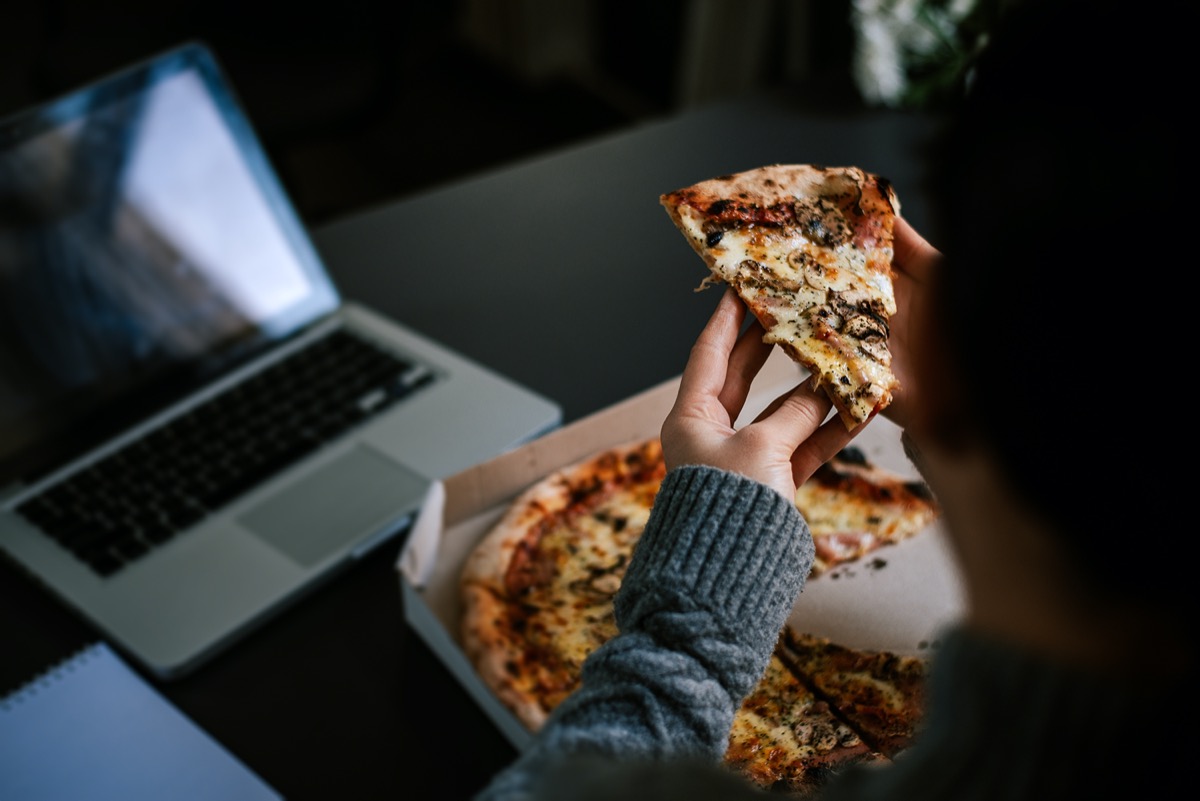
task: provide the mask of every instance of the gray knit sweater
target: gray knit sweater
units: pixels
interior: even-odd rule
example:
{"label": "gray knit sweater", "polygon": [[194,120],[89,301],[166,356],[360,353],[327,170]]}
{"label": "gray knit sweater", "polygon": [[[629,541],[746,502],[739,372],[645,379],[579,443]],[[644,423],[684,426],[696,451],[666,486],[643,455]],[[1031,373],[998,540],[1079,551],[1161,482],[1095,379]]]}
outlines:
{"label": "gray knit sweater", "polygon": [[[807,526],[793,504],[770,488],[731,473],[705,467],[683,467],[667,475],[614,604],[621,634],[596,651],[585,663],[581,688],[559,706],[527,750],[477,797],[477,801],[640,799],[762,799],[769,797],[724,769],[721,763],[734,713],[765,668],[778,634],[811,568],[814,547]],[[1182,702],[1174,689],[1135,687],[1062,669],[960,629],[943,640],[932,667],[930,704],[918,742],[887,769],[853,768],[831,778],[821,793],[822,801],[849,799],[1005,799],[1115,797],[1126,793],[1145,798],[1182,780],[1196,747],[1194,699]]]}

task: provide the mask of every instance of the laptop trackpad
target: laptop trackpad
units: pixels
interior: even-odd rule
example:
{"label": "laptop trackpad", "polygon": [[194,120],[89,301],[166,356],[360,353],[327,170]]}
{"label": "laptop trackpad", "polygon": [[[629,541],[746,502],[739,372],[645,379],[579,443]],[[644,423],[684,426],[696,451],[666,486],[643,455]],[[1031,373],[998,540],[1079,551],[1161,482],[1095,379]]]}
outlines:
{"label": "laptop trackpad", "polygon": [[335,551],[394,524],[420,504],[430,481],[382,455],[362,447],[355,447],[302,479],[294,485],[278,492],[239,518],[240,523],[302,566],[311,566]]}

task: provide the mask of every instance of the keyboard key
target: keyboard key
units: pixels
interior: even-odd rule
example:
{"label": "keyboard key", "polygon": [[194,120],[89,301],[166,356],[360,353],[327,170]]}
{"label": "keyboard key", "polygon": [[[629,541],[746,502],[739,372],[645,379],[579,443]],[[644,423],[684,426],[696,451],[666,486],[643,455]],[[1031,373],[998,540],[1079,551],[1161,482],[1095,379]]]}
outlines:
{"label": "keyboard key", "polygon": [[19,505],[18,512],[105,577],[181,533],[208,514],[249,491],[313,451],[435,379],[428,367],[401,359],[358,336],[339,329],[155,431]]}

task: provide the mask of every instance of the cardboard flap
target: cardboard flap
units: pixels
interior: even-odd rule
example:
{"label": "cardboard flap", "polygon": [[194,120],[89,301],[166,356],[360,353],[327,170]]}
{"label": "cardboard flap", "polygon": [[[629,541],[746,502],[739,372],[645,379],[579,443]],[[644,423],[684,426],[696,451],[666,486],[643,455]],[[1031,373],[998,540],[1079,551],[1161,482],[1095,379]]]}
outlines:
{"label": "cardboard flap", "polygon": [[417,517],[412,526],[400,555],[397,568],[415,588],[425,586],[437,562],[439,544],[445,524],[446,487],[442,481],[434,481],[428,490]]}

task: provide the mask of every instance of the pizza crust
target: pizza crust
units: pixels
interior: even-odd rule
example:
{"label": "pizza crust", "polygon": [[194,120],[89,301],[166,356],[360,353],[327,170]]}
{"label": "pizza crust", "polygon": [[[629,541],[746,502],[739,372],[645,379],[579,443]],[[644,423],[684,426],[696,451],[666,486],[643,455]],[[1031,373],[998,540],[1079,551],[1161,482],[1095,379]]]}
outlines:
{"label": "pizza crust", "polygon": [[505,594],[505,576],[515,554],[537,526],[542,526],[564,513],[570,502],[574,475],[585,469],[582,463],[558,471],[531,486],[515,499],[502,517],[468,555],[461,574],[462,583],[490,587],[499,595]]}
{"label": "pizza crust", "polygon": [[548,713],[523,679],[521,672],[523,646],[504,625],[505,615],[504,604],[491,589],[484,585],[468,584],[461,589],[465,608],[462,631],[464,651],[483,681],[506,707],[531,731],[537,731],[544,723]]}
{"label": "pizza crust", "polygon": [[545,572],[554,565],[539,564],[538,542],[543,537],[584,518],[604,500],[625,489],[640,490],[649,497],[637,504],[648,513],[652,495],[664,472],[660,442],[655,438],[620,445],[552,473],[523,492],[468,556],[461,573],[460,588],[464,606],[460,634],[466,655],[483,680],[532,732],[542,726],[555,700],[546,696],[547,686],[559,693],[578,676],[553,676],[558,667],[532,655],[518,628],[528,624],[528,619],[513,612],[527,586],[546,579]]}
{"label": "pizza crust", "polygon": [[525,644],[515,635],[510,617],[506,577],[516,555],[538,528],[564,512],[570,500],[571,473],[580,467],[572,467],[554,474],[532,486],[516,499],[501,519],[469,554],[461,575],[461,594],[464,605],[461,632],[464,651],[484,682],[527,728],[534,732],[543,724],[548,712],[528,685],[529,676],[524,672]]}

